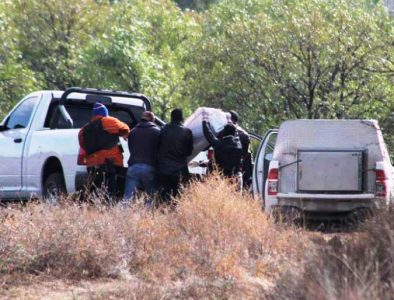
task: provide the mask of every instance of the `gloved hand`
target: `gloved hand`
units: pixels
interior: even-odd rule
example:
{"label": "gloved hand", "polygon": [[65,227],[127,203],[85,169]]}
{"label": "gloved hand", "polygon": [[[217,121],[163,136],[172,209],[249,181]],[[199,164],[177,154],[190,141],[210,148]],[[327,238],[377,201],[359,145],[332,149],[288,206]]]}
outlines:
{"label": "gloved hand", "polygon": [[209,113],[204,109],[202,112],[202,120],[208,122],[209,120]]}
{"label": "gloved hand", "polygon": [[233,124],[232,119],[231,121],[231,116],[228,112],[227,114],[226,112],[227,124]]}

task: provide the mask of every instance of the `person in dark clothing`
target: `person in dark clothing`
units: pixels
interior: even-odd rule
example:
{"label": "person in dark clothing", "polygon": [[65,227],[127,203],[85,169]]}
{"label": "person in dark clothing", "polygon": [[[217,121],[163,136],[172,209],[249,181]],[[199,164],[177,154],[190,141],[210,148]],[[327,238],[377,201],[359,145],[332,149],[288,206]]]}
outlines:
{"label": "person in dark clothing", "polygon": [[159,181],[161,190],[161,197],[164,202],[169,202],[170,198],[175,196],[179,193],[180,185],[187,182],[190,178],[188,167],[187,157],[192,154],[193,148],[193,138],[192,131],[182,125],[183,119],[183,113],[181,109],[174,109],[171,113],[171,122],[162,128],[158,160]]}
{"label": "person in dark clothing", "polygon": [[232,110],[231,112],[230,110],[231,120],[234,125],[235,125],[236,129],[236,133],[238,136],[240,140],[242,146],[243,156],[244,158],[249,153],[250,139],[249,134],[243,129],[238,125],[239,117],[238,113]]}
{"label": "person in dark clothing", "polygon": [[210,128],[210,124],[205,120],[203,120],[202,124],[204,136],[212,146],[214,148],[215,156],[215,160],[220,172],[226,177],[237,177],[241,170],[242,148],[241,144],[238,137],[236,137],[236,127],[232,124],[227,124],[224,128],[222,132],[222,138],[220,139],[215,136]]}
{"label": "person in dark clothing", "polygon": [[142,114],[141,120],[134,129],[132,129],[128,137],[128,144],[130,155],[128,162],[129,167],[127,173],[123,203],[125,204],[131,201],[137,189],[141,189],[151,196],[157,191],[156,172],[157,157],[159,148],[161,129],[154,124],[155,115],[151,112],[147,111]]}
{"label": "person in dark clothing", "polygon": [[[242,157],[241,168],[243,180],[243,184],[244,188],[248,188],[251,184],[252,180],[253,165],[252,160],[252,155],[249,148],[250,146],[250,138],[248,133],[238,125],[239,117],[238,113],[233,110],[229,111],[231,119],[231,122],[235,125],[236,129],[236,136],[238,136],[242,147]],[[221,131],[218,135],[219,140],[223,135]]]}

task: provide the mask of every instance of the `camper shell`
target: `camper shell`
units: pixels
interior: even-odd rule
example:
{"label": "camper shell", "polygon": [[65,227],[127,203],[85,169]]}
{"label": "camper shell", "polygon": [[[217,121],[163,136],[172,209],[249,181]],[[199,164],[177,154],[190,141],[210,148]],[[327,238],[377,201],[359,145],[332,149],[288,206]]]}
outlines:
{"label": "camper shell", "polygon": [[272,130],[266,134],[262,142],[256,159],[253,182],[253,189],[255,196],[263,199],[264,208],[268,212],[275,210],[287,210],[304,212],[311,216],[332,215],[352,212],[362,209],[372,209],[390,203],[393,197],[394,173],[389,154],[377,121],[373,120],[293,120],[283,122],[278,130]]}

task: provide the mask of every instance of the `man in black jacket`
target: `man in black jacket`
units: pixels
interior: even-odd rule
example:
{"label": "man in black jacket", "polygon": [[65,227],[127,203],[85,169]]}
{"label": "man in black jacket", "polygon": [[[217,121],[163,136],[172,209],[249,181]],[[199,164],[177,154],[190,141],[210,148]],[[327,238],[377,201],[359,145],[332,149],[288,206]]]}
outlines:
{"label": "man in black jacket", "polygon": [[212,132],[210,128],[210,124],[204,119],[202,123],[203,128],[203,132],[205,137],[214,149],[215,155],[215,160],[218,166],[220,172],[226,177],[235,177],[239,175],[241,168],[242,151],[242,147],[238,137],[236,137],[236,127],[232,124],[227,124],[224,128],[222,132],[222,138],[218,139]]}
{"label": "man in black jacket", "polygon": [[188,168],[187,157],[192,154],[193,148],[193,136],[191,130],[182,126],[183,118],[183,113],[181,109],[174,109],[171,113],[171,122],[162,128],[158,160],[159,181],[161,190],[162,201],[169,202],[171,196],[176,196],[179,192],[180,184],[189,181],[190,175]]}
{"label": "man in black jacket", "polygon": [[243,149],[241,169],[242,169],[243,180],[243,184],[245,188],[249,188],[252,182],[252,174],[253,170],[252,155],[249,148],[250,146],[250,138],[248,133],[238,125],[239,117],[238,113],[233,110],[230,111],[231,119],[232,123],[236,126],[236,133],[238,136]]}
{"label": "man in black jacket", "polygon": [[232,123],[233,123],[236,128],[236,135],[238,135],[242,146],[243,153],[243,157],[245,157],[248,153],[249,152],[250,138],[248,133],[238,125],[239,117],[238,113],[236,111],[232,110],[228,113],[230,113]]}
{"label": "man in black jacket", "polygon": [[141,120],[131,131],[128,137],[128,144],[130,153],[130,157],[128,163],[129,167],[127,173],[124,196],[124,203],[131,201],[137,189],[141,189],[150,195],[157,191],[156,172],[157,157],[159,148],[161,130],[154,123],[155,115],[151,112],[147,111],[142,114]]}

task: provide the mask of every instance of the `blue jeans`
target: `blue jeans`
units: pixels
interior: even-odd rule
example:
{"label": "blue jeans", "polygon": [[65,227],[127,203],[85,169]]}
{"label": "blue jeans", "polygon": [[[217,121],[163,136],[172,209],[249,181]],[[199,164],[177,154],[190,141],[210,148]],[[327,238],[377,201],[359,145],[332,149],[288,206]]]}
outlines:
{"label": "blue jeans", "polygon": [[155,167],[147,164],[137,163],[129,166],[127,173],[125,184],[124,201],[128,202],[133,197],[137,190],[137,189],[141,189],[145,192],[150,196],[156,192],[157,188]]}

